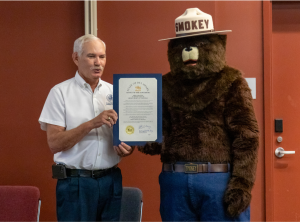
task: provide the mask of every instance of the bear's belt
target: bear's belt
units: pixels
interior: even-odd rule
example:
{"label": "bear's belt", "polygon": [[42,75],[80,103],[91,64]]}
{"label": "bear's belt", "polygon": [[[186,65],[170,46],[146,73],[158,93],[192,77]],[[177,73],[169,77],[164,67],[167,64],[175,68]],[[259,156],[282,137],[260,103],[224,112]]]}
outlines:
{"label": "bear's belt", "polygon": [[197,163],[179,163],[171,164],[163,163],[163,171],[179,172],[190,173],[220,173],[229,172],[230,170],[230,164],[215,164],[205,163],[201,164]]}

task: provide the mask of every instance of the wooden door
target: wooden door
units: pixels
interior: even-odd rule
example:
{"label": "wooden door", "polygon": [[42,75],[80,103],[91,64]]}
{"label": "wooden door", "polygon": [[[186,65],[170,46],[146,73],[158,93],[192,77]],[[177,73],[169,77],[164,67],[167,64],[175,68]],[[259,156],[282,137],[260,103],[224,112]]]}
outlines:
{"label": "wooden door", "polygon": [[[265,90],[266,126],[266,157],[266,197],[267,221],[300,221],[300,2],[269,2],[269,13],[268,15],[269,23],[264,25],[269,27],[268,33],[265,32],[265,47],[267,58],[265,56],[265,80],[266,92]],[[275,157],[274,152],[278,147],[282,147],[286,151],[295,151],[295,154],[286,154],[281,158]],[[276,132],[275,125],[275,119],[281,119],[283,125],[282,132]],[[277,141],[277,137],[282,137],[282,142]]]}

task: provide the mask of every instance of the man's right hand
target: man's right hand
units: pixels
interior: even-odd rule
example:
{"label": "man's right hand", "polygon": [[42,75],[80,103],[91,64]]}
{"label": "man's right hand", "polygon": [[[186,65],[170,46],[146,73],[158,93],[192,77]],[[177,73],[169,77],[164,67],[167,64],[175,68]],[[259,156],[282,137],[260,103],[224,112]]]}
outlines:
{"label": "man's right hand", "polygon": [[102,126],[104,124],[108,126],[108,127],[112,127],[116,122],[118,118],[118,116],[116,112],[112,109],[110,110],[106,110],[101,113],[93,119],[91,121],[94,127],[92,128],[97,128]]}

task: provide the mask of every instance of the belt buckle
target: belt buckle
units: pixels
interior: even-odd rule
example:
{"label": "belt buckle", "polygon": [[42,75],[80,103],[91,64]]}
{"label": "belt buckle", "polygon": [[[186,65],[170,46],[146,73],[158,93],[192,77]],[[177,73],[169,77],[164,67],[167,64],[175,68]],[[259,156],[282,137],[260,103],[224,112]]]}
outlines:
{"label": "belt buckle", "polygon": [[198,173],[198,164],[188,163],[190,164],[185,164],[184,167],[185,165],[184,170],[185,168],[185,173]]}
{"label": "belt buckle", "polygon": [[95,177],[94,170],[91,170],[91,178],[95,179]]}

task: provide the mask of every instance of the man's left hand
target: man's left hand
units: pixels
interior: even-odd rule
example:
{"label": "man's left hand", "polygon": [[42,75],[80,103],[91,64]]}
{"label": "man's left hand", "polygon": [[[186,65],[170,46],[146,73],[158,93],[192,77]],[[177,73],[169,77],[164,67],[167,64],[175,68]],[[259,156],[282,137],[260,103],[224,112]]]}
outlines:
{"label": "man's left hand", "polygon": [[123,142],[120,142],[122,143],[118,146],[114,146],[115,151],[117,152],[120,157],[125,157],[129,155],[134,151],[135,147],[132,147],[128,145]]}

